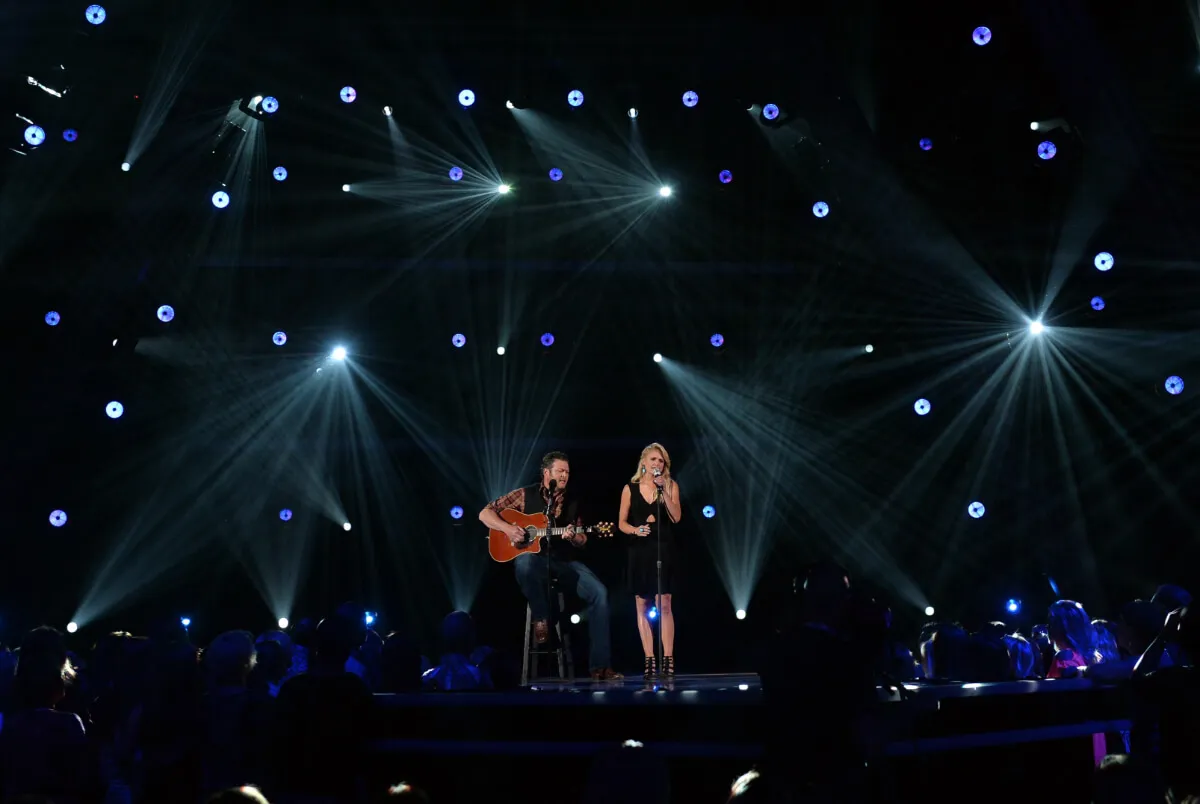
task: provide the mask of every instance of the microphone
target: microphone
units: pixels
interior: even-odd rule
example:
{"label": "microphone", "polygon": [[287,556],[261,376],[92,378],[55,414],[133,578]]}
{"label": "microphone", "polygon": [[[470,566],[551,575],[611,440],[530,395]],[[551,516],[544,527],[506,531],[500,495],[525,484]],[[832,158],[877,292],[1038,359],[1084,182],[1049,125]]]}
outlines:
{"label": "microphone", "polygon": [[655,467],[652,471],[653,476],[656,480],[655,484],[657,487],[660,496],[663,492],[663,485],[659,484],[657,481],[658,478],[662,477],[663,473],[661,469]]}
{"label": "microphone", "polygon": [[552,478],[549,481],[548,489],[552,493],[554,492],[557,486],[557,481]]}

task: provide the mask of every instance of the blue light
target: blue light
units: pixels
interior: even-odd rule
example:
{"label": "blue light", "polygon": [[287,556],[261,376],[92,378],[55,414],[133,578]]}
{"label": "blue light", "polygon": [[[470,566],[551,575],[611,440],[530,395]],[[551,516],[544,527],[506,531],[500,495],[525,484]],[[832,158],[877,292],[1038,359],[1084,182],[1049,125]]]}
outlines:
{"label": "blue light", "polygon": [[1020,612],[1022,605],[1020,600],[1016,599],[1009,599],[1006,603],[1005,608],[1008,613],[1012,614],[1016,614]]}
{"label": "blue light", "polygon": [[452,519],[459,520],[463,518],[464,512],[463,507],[455,505],[450,510],[450,515]]}
{"label": "blue light", "polygon": [[1094,266],[1100,271],[1105,272],[1111,269],[1114,265],[1114,258],[1110,253],[1101,251],[1094,256]]}
{"label": "blue light", "polygon": [[982,46],[988,44],[992,37],[992,33],[988,27],[981,26],[974,29],[972,36],[973,40],[977,45]]}
{"label": "blue light", "polygon": [[653,606],[648,610],[647,615],[648,619],[653,620],[657,619],[658,611],[656,607]]}
{"label": "blue light", "polygon": [[282,166],[277,166],[273,171],[273,176],[276,181],[281,182],[285,181],[288,176],[288,172],[286,168]]}
{"label": "blue light", "polygon": [[540,339],[542,346],[548,348],[552,346],[555,342],[555,336],[551,333],[547,332],[542,335]]}
{"label": "blue light", "polygon": [[36,125],[29,125],[25,130],[24,135],[25,141],[30,145],[36,147],[40,145],[45,141],[46,137],[44,129]]}
{"label": "blue light", "polygon": [[451,180],[457,182],[461,180],[464,174],[462,169],[458,166],[454,166],[449,169],[448,175]]}
{"label": "blue light", "polygon": [[344,103],[351,103],[355,101],[357,97],[357,91],[351,86],[344,86],[340,91],[339,96]]}
{"label": "blue light", "polygon": [[466,343],[466,336],[460,333],[455,333],[452,338],[452,343],[455,348],[462,348]]}
{"label": "blue light", "polygon": [[684,107],[693,108],[698,104],[699,98],[698,94],[694,91],[689,90],[683,93],[682,100]]}
{"label": "blue light", "polygon": [[584,101],[584,95],[580,90],[576,89],[568,92],[568,103],[573,107],[578,107],[582,105]]}
{"label": "blue light", "polygon": [[1050,587],[1052,591],[1056,596],[1061,597],[1058,585],[1053,577],[1048,577],[1048,582]]}
{"label": "blue light", "polygon": [[364,616],[364,621],[366,626],[372,626],[376,622],[377,616],[374,612],[366,612]]}
{"label": "blue light", "polygon": [[919,145],[920,149],[924,151],[928,151],[932,149],[933,145],[931,138],[923,138],[919,140]]}
{"label": "blue light", "polygon": [[286,522],[291,520],[293,516],[291,509],[284,508],[279,512],[279,516],[280,520]]}
{"label": "blue light", "polygon": [[1037,153],[1040,158],[1044,160],[1048,160],[1053,158],[1057,151],[1055,144],[1049,141],[1044,141],[1038,145]]}
{"label": "blue light", "polygon": [[52,327],[56,326],[61,322],[61,317],[59,313],[55,311],[46,312],[44,319],[46,324]]}
{"label": "blue light", "polygon": [[931,403],[926,398],[920,398],[914,403],[913,408],[916,413],[921,416],[927,415],[931,410]]}
{"label": "blue light", "polygon": [[714,518],[716,514],[716,510],[714,506],[710,505],[703,506],[702,512],[703,516],[708,519]]}
{"label": "blue light", "polygon": [[65,511],[57,509],[52,511],[49,517],[49,522],[53,527],[60,528],[64,526],[68,521],[68,517]]}
{"label": "blue light", "polygon": [[78,132],[73,129],[66,129],[63,133],[63,138],[66,142],[70,143],[75,142],[78,138]]}
{"label": "blue light", "polygon": [[984,504],[978,501],[975,501],[970,504],[968,508],[968,512],[971,517],[977,519],[982,518],[986,512]]}
{"label": "blue light", "polygon": [[221,209],[226,208],[230,202],[230,197],[228,193],[224,191],[218,191],[213,194],[211,201],[214,207]]}
{"label": "blue light", "polygon": [[779,115],[779,110],[778,106],[772,103],[768,103],[763,108],[762,114],[765,119],[769,121],[775,120]]}
{"label": "blue light", "polygon": [[458,95],[458,101],[464,108],[473,105],[475,101],[475,95],[473,91],[469,89],[463,89]]}
{"label": "blue light", "polygon": [[724,184],[728,184],[732,181],[733,175],[731,171],[726,169],[721,171],[720,172],[718,177],[720,182]]}
{"label": "blue light", "polygon": [[261,109],[268,114],[273,114],[279,110],[279,102],[274,96],[266,96],[261,103]]}
{"label": "blue light", "polygon": [[813,205],[812,210],[815,217],[822,218],[826,217],[829,213],[829,207],[827,203],[822,201],[818,201]]}
{"label": "blue light", "polygon": [[556,182],[560,181],[563,177],[563,171],[558,168],[552,168],[549,172],[549,176],[551,180]]}
{"label": "blue light", "polygon": [[287,336],[285,332],[281,331],[276,331],[272,337],[272,342],[277,346],[282,346],[286,344],[287,340]]}
{"label": "blue light", "polygon": [[1166,379],[1164,386],[1165,390],[1172,395],[1177,395],[1181,394],[1185,387],[1183,379],[1175,374]]}
{"label": "blue light", "polygon": [[1093,310],[1098,311],[1102,311],[1105,307],[1105,303],[1102,297],[1096,296],[1091,299],[1090,304]]}
{"label": "blue light", "polygon": [[169,305],[162,305],[157,310],[157,316],[159,320],[165,323],[172,321],[175,315],[173,308]]}
{"label": "blue light", "polygon": [[723,335],[719,333],[714,333],[710,338],[710,344],[715,348],[720,348],[724,345],[725,340]]}
{"label": "blue light", "polygon": [[180,618],[180,623],[185,629],[190,627],[192,623],[191,619],[185,616]]}
{"label": "blue light", "polygon": [[97,4],[93,4],[88,6],[85,11],[85,16],[89,23],[96,25],[102,24],[105,20],[107,15],[105,8]]}
{"label": "blue light", "polygon": [[111,401],[106,407],[105,411],[107,416],[112,419],[118,419],[123,415],[124,409],[123,405],[117,401]]}

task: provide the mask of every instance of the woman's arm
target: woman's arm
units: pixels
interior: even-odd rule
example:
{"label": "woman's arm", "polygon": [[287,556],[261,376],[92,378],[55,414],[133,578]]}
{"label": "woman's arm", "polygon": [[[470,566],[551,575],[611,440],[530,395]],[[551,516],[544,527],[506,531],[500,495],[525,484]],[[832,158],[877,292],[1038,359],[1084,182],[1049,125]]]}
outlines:
{"label": "woman's arm", "polygon": [[618,529],[623,533],[629,535],[635,535],[637,528],[627,522],[631,504],[631,494],[629,485],[624,485],[621,496],[618,521]]}
{"label": "woman's arm", "polygon": [[672,523],[678,523],[681,518],[681,512],[680,491],[679,484],[672,480],[668,482],[667,486],[663,489],[663,499],[670,519]]}

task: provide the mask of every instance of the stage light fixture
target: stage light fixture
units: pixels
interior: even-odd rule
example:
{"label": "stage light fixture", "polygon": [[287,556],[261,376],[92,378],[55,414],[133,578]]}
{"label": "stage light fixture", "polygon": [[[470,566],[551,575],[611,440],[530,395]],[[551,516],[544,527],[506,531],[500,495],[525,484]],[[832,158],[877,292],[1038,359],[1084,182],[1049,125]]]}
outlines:
{"label": "stage light fixture", "polygon": [[560,181],[563,177],[563,171],[558,168],[552,168],[549,172],[549,177],[552,181],[556,182]]}
{"label": "stage light fixture", "polygon": [[279,512],[279,519],[285,522],[290,521],[293,517],[293,513],[291,509],[285,508]]}
{"label": "stage light fixture", "polygon": [[27,143],[34,147],[40,146],[44,142],[46,138],[45,132],[43,128],[37,125],[30,125],[25,129],[24,138]]}
{"label": "stage light fixture", "polygon": [[118,401],[112,401],[106,405],[105,411],[107,416],[112,419],[118,419],[123,415],[124,409],[123,405]]}
{"label": "stage light fixture", "polygon": [[74,129],[66,129],[63,133],[63,138],[66,142],[71,143],[75,142],[78,138],[78,132]]}
{"label": "stage light fixture", "polygon": [[228,193],[224,191],[217,191],[212,196],[211,201],[214,207],[220,209],[226,208],[230,202],[230,197]]}
{"label": "stage light fixture", "polygon": [[282,166],[277,166],[273,171],[273,176],[276,181],[281,182],[285,181],[288,176],[288,172],[286,168]]}
{"label": "stage light fixture", "polygon": [[663,359],[662,355],[658,353],[653,354],[653,359],[655,363],[661,363]]}
{"label": "stage light fixture", "polygon": [[683,93],[682,100],[684,107],[691,108],[695,107],[698,103],[699,98],[697,92],[689,90]]}
{"label": "stage light fixture", "polygon": [[1044,141],[1038,145],[1037,154],[1043,160],[1048,160],[1053,158],[1056,154],[1057,150],[1055,144],[1049,141]]}
{"label": "stage light fixture", "polygon": [[344,86],[340,91],[339,96],[343,103],[351,103],[355,101],[357,97],[357,91],[351,86]]}
{"label": "stage light fixture", "polygon": [[505,355],[506,351],[506,350],[504,346],[499,346],[496,351],[497,355],[501,356]]}
{"label": "stage light fixture", "polygon": [[52,327],[56,326],[61,322],[61,317],[59,313],[55,311],[45,313],[44,320],[46,324]]}
{"label": "stage light fixture", "polygon": [[581,90],[576,89],[568,92],[568,103],[573,107],[578,107],[582,105],[584,101],[584,95]]}
{"label": "stage light fixture", "polygon": [[779,115],[780,111],[778,106],[772,103],[767,103],[762,110],[762,115],[766,120],[771,121],[775,120]]}
{"label": "stage light fixture", "polygon": [[272,337],[272,342],[277,346],[282,346],[286,344],[287,340],[287,336],[285,332],[281,331],[276,331]]}
{"label": "stage light fixture", "polygon": [[388,117],[393,117],[393,108],[390,106],[383,106],[383,114]]}
{"label": "stage light fixture", "polygon": [[919,145],[920,149],[924,151],[928,151],[932,149],[933,145],[931,138],[921,138],[919,141]]}
{"label": "stage light fixture", "polygon": [[581,616],[577,613],[573,613],[570,617],[570,622],[575,625],[581,624]]}
{"label": "stage light fixture", "polygon": [[458,95],[458,101],[464,108],[473,105],[475,101],[475,95],[473,91],[469,89],[463,89]]}
{"label": "stage light fixture", "polygon": [[1014,598],[1008,600],[1005,605],[1005,610],[1010,614],[1017,614],[1021,611],[1022,605],[1020,600]]}
{"label": "stage light fixture", "polygon": [[289,627],[289,622],[288,618],[284,617],[280,617],[277,622],[278,629],[285,630]]}
{"label": "stage light fixture", "polygon": [[191,618],[185,616],[180,618],[180,622],[182,626],[186,629],[191,627],[192,622]]}
{"label": "stage light fixture", "polygon": [[161,305],[156,312],[157,318],[162,322],[167,323],[173,320],[175,313],[173,309],[170,305]]}
{"label": "stage light fixture", "polygon": [[746,610],[742,609],[738,609],[735,613],[736,618],[739,620],[743,620],[746,618],[747,614]]}
{"label": "stage light fixture", "polygon": [[505,183],[500,183],[497,188],[497,193],[502,195],[510,193],[511,188],[510,184]]}
{"label": "stage light fixture", "polygon": [[984,26],[979,26],[972,32],[972,38],[976,45],[982,46],[986,45],[991,41],[992,33],[988,27]]}
{"label": "stage light fixture", "polygon": [[931,403],[926,398],[921,398],[916,401],[913,406],[914,410],[918,415],[923,416],[927,415],[931,410]]}
{"label": "stage light fixture", "polygon": [[49,517],[49,522],[53,527],[60,528],[64,526],[68,521],[68,517],[65,511],[57,509],[52,511]]}
{"label": "stage light fixture", "polygon": [[671,196],[673,191],[671,187],[667,186],[663,186],[659,189],[658,193],[660,197],[666,198]]}
{"label": "stage light fixture", "polygon": [[552,347],[555,342],[555,336],[551,333],[547,332],[542,335],[540,339],[540,342],[543,347],[547,348]]}
{"label": "stage light fixture", "polygon": [[721,171],[718,176],[720,183],[727,184],[731,182],[733,178],[733,175],[731,171],[726,169]]}
{"label": "stage light fixture", "polygon": [[75,621],[70,621],[66,626],[66,631],[71,634],[77,633],[78,629],[78,625]]}
{"label": "stage light fixture", "polygon": [[1035,336],[1040,335],[1045,331],[1045,327],[1043,323],[1037,320],[1030,322],[1029,327],[1030,334]]}
{"label": "stage light fixture", "polygon": [[1179,376],[1173,375],[1166,379],[1164,386],[1165,390],[1172,395],[1177,395],[1181,394],[1185,387],[1183,379]]}
{"label": "stage light fixture", "polygon": [[448,175],[451,180],[457,182],[463,178],[463,171],[460,167],[454,166],[449,169]]}
{"label": "stage light fixture", "polygon": [[342,526],[343,530],[347,532],[351,531],[352,530],[352,526],[350,522],[344,522]]}
{"label": "stage light fixture", "polygon": [[364,622],[366,626],[373,626],[377,619],[377,613],[367,611],[364,615]]}
{"label": "stage light fixture", "polygon": [[467,340],[465,335],[461,333],[457,333],[452,336],[452,345],[456,348],[461,348],[465,346]]}
{"label": "stage light fixture", "polygon": [[627,112],[627,116],[632,120],[637,118],[639,113],[637,107],[630,107]]}
{"label": "stage light fixture", "polygon": [[656,606],[652,606],[647,612],[647,618],[651,620],[656,620],[658,615],[658,611]]}
{"label": "stage light fixture", "polygon": [[461,520],[464,514],[463,507],[455,505],[450,510],[450,514],[451,518],[457,520]]}
{"label": "stage light fixture", "polygon": [[260,107],[265,114],[273,114],[279,110],[279,102],[274,96],[267,96],[261,100]]}
{"label": "stage light fixture", "polygon": [[1096,254],[1094,258],[1094,266],[1103,273],[1111,269],[1114,265],[1114,258],[1110,253],[1102,251]]}
{"label": "stage light fixture", "polygon": [[128,162],[123,162],[121,165],[121,170],[124,172],[128,172],[131,168],[131,164]]}
{"label": "stage light fixture", "polygon": [[710,343],[712,347],[716,348],[720,348],[724,345],[725,340],[723,335],[719,333],[714,333],[710,338]]}
{"label": "stage light fixture", "polygon": [[338,361],[343,361],[347,356],[347,349],[343,346],[338,345],[331,351],[331,359]]}
{"label": "stage light fixture", "polygon": [[926,606],[924,610],[925,616],[934,616],[935,612],[935,608],[932,606]]}
{"label": "stage light fixture", "polygon": [[1105,307],[1105,302],[1102,297],[1096,296],[1091,299],[1090,304],[1093,310],[1098,311],[1102,311]]}
{"label": "stage light fixture", "polygon": [[864,347],[864,352],[870,354],[868,353],[873,353],[875,347],[871,344],[866,344]]}
{"label": "stage light fixture", "polygon": [[103,6],[96,4],[92,4],[87,7],[85,11],[85,16],[88,22],[94,25],[101,25],[106,20],[107,14],[106,10]]}
{"label": "stage light fixture", "polygon": [[818,201],[813,205],[812,210],[813,215],[818,218],[825,218],[829,213],[829,207],[827,203],[823,201]]}
{"label": "stage light fixture", "polygon": [[515,106],[511,100],[506,100],[505,105],[507,109],[511,110],[515,109]]}
{"label": "stage light fixture", "polygon": [[346,193],[350,192],[351,188],[349,184],[343,184],[341,188],[342,191]]}
{"label": "stage light fixture", "polygon": [[714,518],[716,514],[716,510],[714,506],[710,505],[705,505],[702,509],[702,513],[705,518],[709,519]]}
{"label": "stage light fixture", "polygon": [[971,517],[977,519],[982,518],[986,512],[986,508],[982,502],[974,501],[968,507],[968,512]]}

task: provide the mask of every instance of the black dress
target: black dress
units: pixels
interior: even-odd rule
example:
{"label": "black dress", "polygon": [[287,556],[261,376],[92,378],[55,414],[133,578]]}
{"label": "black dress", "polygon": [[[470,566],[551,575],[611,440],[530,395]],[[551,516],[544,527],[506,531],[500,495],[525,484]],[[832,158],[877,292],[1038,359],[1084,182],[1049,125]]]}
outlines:
{"label": "black dress", "polygon": [[[662,567],[661,594],[671,594],[675,577],[675,554],[671,522],[665,501],[661,505],[661,522],[658,503],[647,503],[637,482],[630,482],[628,486],[631,498],[627,521],[633,528],[649,524],[650,532],[647,536],[630,536],[629,559],[629,584],[635,595],[653,600],[657,590],[656,564],[658,553],[658,539],[660,523],[662,527],[662,542],[661,547]],[[651,515],[655,518],[654,522],[647,522]]]}

